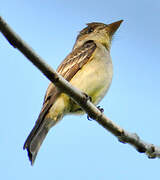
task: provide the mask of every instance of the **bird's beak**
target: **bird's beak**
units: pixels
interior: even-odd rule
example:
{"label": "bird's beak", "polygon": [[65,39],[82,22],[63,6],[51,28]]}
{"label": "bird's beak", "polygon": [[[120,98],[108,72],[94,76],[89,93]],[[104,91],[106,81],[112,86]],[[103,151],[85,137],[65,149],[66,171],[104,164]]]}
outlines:
{"label": "bird's beak", "polygon": [[111,37],[113,34],[114,34],[119,27],[120,25],[123,21],[124,20],[120,20],[120,21],[115,22],[108,25],[107,24],[107,29]]}

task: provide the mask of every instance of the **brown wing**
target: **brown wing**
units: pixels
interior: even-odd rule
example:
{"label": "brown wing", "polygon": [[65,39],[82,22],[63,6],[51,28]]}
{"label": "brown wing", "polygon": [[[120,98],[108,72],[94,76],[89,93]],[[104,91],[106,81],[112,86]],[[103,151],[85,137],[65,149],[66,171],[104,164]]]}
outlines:
{"label": "brown wing", "polygon": [[68,81],[70,81],[74,75],[78,72],[78,70],[82,68],[82,66],[88,62],[88,60],[91,60],[92,55],[96,48],[96,44],[92,41],[88,41],[81,46],[82,47],[77,48],[69,54],[59,66],[57,70],[57,72],[61,75]]}
{"label": "brown wing", "polygon": [[[78,48],[77,48],[69,54],[59,66],[56,71],[68,81],[70,81],[72,78],[82,67],[84,65],[90,60],[91,60],[92,55],[96,48],[96,44],[92,41],[87,41],[87,42],[83,44],[83,45]],[[46,92],[46,94],[44,100],[44,105],[53,95],[54,97],[58,90],[54,90],[57,89],[53,84],[54,83],[50,83],[50,84]]]}
{"label": "brown wing", "polygon": [[[87,42],[78,48],[77,48],[70,53],[59,66],[56,71],[68,81],[70,81],[75,74],[89,61],[92,59],[92,55],[96,48],[96,43],[95,45],[94,41],[87,41]],[[54,102],[57,97],[59,96],[60,92],[51,82],[46,92],[45,98],[44,100],[43,107],[40,114],[38,119],[42,119],[46,114]],[[36,121],[38,122],[40,120]]]}
{"label": "brown wing", "polygon": [[[70,81],[75,74],[89,61],[92,59],[92,55],[94,52],[96,48],[96,44],[92,41],[88,41],[78,48],[74,49],[64,60],[60,65],[57,70],[57,72],[61,75],[68,81]],[[32,139],[35,135],[40,127],[43,123],[44,118],[55,101],[58,96],[59,96],[61,92],[51,83],[48,88],[45,96],[43,106],[35,125],[27,139],[24,145],[24,149],[27,148]]]}

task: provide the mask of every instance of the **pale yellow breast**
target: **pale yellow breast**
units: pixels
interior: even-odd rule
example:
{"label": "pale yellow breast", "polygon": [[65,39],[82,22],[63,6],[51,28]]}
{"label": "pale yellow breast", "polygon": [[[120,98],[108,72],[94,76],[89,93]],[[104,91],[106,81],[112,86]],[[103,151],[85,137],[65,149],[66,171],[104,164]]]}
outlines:
{"label": "pale yellow breast", "polygon": [[[92,99],[92,101],[94,104],[98,104],[98,103],[104,96],[109,88],[110,84],[111,84],[113,72],[112,63],[109,51],[102,45],[97,43],[97,48],[94,53],[93,59],[91,61],[84,65],[82,69],[77,72],[70,82],[72,85],[78,88],[83,92],[84,92],[89,95]],[[76,104],[74,108],[73,106],[73,111],[78,107]]]}

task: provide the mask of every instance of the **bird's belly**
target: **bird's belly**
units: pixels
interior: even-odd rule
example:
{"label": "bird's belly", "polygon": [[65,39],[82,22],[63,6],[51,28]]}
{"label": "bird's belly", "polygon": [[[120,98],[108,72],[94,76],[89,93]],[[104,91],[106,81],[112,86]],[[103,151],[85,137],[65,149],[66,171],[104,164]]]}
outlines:
{"label": "bird's belly", "polygon": [[[82,69],[78,71],[74,77],[70,82],[71,84],[79,89],[91,97],[94,104],[98,104],[99,102],[104,96],[109,88],[110,85],[112,80],[112,62],[110,56],[109,57],[105,57],[100,59],[98,58],[96,58],[91,61],[85,65],[84,65]],[[74,104],[74,105],[71,110],[71,112],[76,112],[79,107],[78,105]]]}

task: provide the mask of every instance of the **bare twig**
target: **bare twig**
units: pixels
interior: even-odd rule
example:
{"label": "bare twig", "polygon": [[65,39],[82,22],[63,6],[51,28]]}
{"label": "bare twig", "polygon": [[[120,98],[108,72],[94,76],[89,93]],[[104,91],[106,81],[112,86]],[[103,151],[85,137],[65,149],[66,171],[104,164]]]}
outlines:
{"label": "bare twig", "polygon": [[68,82],[64,79],[52,69],[49,65],[45,63],[43,59],[38,56],[19,36],[15,33],[3,19],[4,18],[0,17],[0,30],[2,33],[13,47],[16,48],[22,52],[42,73],[51,81],[63,92],[69,95],[75,102],[79,104],[88,115],[93,119],[94,119],[105,128],[118,138],[119,142],[126,143],[130,144],[136,148],[138,152],[142,152],[146,154],[149,158],[153,158],[160,157],[160,147],[155,146],[152,144],[147,143],[141,140],[137,134],[128,132],[114,123],[108,118],[98,109],[94,106],[86,96],[86,95],[74,87],[71,86],[69,82]]}

